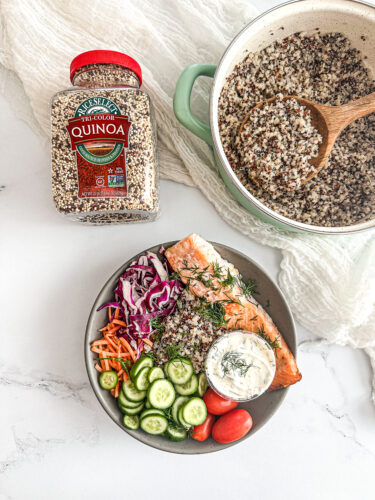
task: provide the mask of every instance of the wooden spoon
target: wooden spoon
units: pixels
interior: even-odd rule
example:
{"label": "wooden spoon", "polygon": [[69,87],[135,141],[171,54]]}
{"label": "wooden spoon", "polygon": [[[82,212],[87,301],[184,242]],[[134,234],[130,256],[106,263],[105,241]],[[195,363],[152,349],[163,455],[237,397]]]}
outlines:
{"label": "wooden spoon", "polygon": [[[294,99],[311,111],[311,118],[313,127],[317,129],[323,140],[319,146],[318,155],[309,161],[316,169],[312,174],[300,183],[304,184],[313,178],[324,166],[337,138],[344,129],[352,122],[362,117],[375,112],[375,92],[364,97],[340,106],[331,106],[318,104],[309,100],[296,96],[284,96],[283,100]],[[267,103],[275,101],[278,97],[273,97],[257,104],[252,110],[260,107]],[[248,114],[241,124],[238,135],[240,135],[244,126],[250,118]]]}

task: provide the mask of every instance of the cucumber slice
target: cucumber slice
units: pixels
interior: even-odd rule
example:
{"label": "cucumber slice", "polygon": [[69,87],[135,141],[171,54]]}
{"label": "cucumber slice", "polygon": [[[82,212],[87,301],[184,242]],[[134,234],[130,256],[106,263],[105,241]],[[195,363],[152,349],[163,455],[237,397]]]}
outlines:
{"label": "cucumber slice", "polygon": [[175,391],[173,386],[171,382],[165,379],[156,379],[150,386],[147,394],[147,398],[152,407],[160,409],[165,409],[169,407],[173,404],[175,397]]}
{"label": "cucumber slice", "polygon": [[141,412],[140,419],[142,419],[148,415],[160,415],[165,416],[164,412],[162,410],[151,408],[152,409],[147,409]]}
{"label": "cucumber slice", "polygon": [[189,381],[192,376],[194,372],[192,364],[189,359],[183,358],[176,358],[168,362],[167,372],[168,370],[168,376],[174,384],[178,384],[180,385],[184,384]]}
{"label": "cucumber slice", "polygon": [[193,426],[200,425],[204,422],[207,416],[207,408],[205,403],[202,399],[197,397],[193,397],[181,408],[183,420],[184,420],[189,424]]}
{"label": "cucumber slice", "polygon": [[152,408],[151,405],[147,399],[145,403],[145,408],[148,409]]}
{"label": "cucumber slice", "polygon": [[140,413],[144,407],[144,405],[142,402],[138,407],[132,408],[123,407],[122,410],[125,415],[136,415]]}
{"label": "cucumber slice", "polygon": [[146,398],[146,391],[138,391],[133,383],[129,378],[123,385],[122,388],[127,399],[134,402],[139,402]]}
{"label": "cucumber slice", "polygon": [[134,384],[137,390],[142,391],[148,390],[147,389],[149,385],[148,376],[148,375],[150,371],[150,367],[143,367],[137,374],[134,381]]}
{"label": "cucumber slice", "polygon": [[134,408],[140,405],[140,401],[134,402],[127,399],[124,393],[125,392],[121,390],[119,393],[118,400],[118,404],[124,407],[129,408]]}
{"label": "cucumber slice", "polygon": [[149,368],[153,367],[154,363],[151,357],[147,356],[141,356],[132,367],[130,371],[130,377],[134,382],[136,377],[136,376],[142,368],[149,367]]}
{"label": "cucumber slice", "polygon": [[162,434],[167,430],[168,424],[167,420],[164,416],[158,415],[148,415],[142,419],[140,425],[143,430],[147,433],[154,435],[158,435]]}
{"label": "cucumber slice", "polygon": [[173,441],[180,441],[184,440],[187,436],[187,432],[184,428],[180,427],[173,426],[169,424],[166,432],[169,439]]}
{"label": "cucumber slice", "polygon": [[104,371],[100,374],[99,379],[99,381],[101,388],[106,390],[110,390],[116,387],[118,380],[118,376],[116,372],[114,371]]}
{"label": "cucumber slice", "polygon": [[205,373],[200,373],[198,377],[198,393],[200,397],[203,397],[206,392],[208,388],[208,381],[206,376]]}
{"label": "cucumber slice", "polygon": [[197,375],[193,374],[189,381],[184,384],[180,385],[179,384],[175,384],[175,389],[177,393],[186,396],[194,394],[198,389],[198,379]]}
{"label": "cucumber slice", "polygon": [[139,417],[136,415],[124,415],[123,419],[123,423],[125,427],[131,430],[137,430],[139,427]]}
{"label": "cucumber slice", "polygon": [[121,402],[118,402],[118,406],[122,414],[125,414],[128,408],[129,407],[126,407],[121,404],[119,403]]}
{"label": "cucumber slice", "polygon": [[191,425],[185,421],[184,417],[183,416],[183,412],[182,414],[183,407],[181,407],[178,412],[178,416],[179,424],[183,426],[184,428],[189,429],[190,429]]}
{"label": "cucumber slice", "polygon": [[165,378],[165,376],[162,368],[158,367],[155,367],[151,368],[148,374],[148,380],[151,384],[154,380]]}
{"label": "cucumber slice", "polygon": [[189,398],[184,396],[180,396],[178,397],[177,397],[172,406],[172,417],[176,424],[179,424],[180,422],[178,417],[178,413],[180,409],[189,399]]}
{"label": "cucumber slice", "polygon": [[169,361],[165,363],[163,367],[163,370],[166,377],[168,377],[168,367]]}

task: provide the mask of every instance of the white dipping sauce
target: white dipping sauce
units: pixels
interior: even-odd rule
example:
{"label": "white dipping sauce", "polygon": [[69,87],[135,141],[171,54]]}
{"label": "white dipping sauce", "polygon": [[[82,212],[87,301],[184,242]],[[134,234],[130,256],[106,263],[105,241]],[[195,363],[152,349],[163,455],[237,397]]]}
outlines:
{"label": "white dipping sauce", "polygon": [[258,397],[268,389],[275,375],[276,362],[273,350],[263,338],[256,334],[243,331],[234,331],[223,335],[214,342],[209,351],[206,360],[206,374],[211,385],[220,395],[236,400],[249,400]]}

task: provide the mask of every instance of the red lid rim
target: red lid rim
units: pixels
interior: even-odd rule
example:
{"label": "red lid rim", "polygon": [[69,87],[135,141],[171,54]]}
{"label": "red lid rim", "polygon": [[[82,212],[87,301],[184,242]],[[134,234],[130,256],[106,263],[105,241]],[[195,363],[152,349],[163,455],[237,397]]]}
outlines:
{"label": "red lid rim", "polygon": [[72,83],[75,72],[82,67],[92,64],[114,64],[122,66],[134,72],[139,80],[141,86],[142,82],[142,71],[138,62],[134,59],[126,54],[120,52],[109,50],[92,50],[80,54],[73,59],[70,66],[70,79]]}

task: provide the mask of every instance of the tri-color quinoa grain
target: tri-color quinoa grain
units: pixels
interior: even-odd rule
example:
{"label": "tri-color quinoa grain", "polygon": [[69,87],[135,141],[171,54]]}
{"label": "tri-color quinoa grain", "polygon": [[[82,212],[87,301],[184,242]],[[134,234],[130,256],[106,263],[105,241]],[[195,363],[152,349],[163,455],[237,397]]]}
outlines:
{"label": "tri-color quinoa grain", "polygon": [[141,69],[135,61],[126,55],[111,51],[93,51],[79,55],[71,64],[71,79],[74,87],[56,94],[52,101],[52,182],[53,196],[57,210],[71,219],[91,224],[103,224],[148,221],[155,219],[159,212],[158,178],[156,151],[156,138],[151,104],[148,94],[139,88],[141,83]]}
{"label": "tri-color quinoa grain", "polygon": [[375,113],[353,123],[340,135],[326,164],[319,174],[295,191],[284,189],[268,190],[269,186],[253,182],[248,164],[242,163],[236,145],[236,139],[241,123],[254,105],[277,94],[296,95],[322,104],[341,105],[375,91],[375,84],[363,62],[360,52],[351,46],[350,41],[341,33],[321,33],[317,30],[315,34],[297,33],[276,42],[256,53],[248,53],[227,78],[219,100],[219,126],[223,148],[234,171],[244,186],[265,205],[282,215],[304,223],[323,226],[345,226],[372,219],[375,215]]}
{"label": "tri-color quinoa grain", "polygon": [[196,374],[204,370],[204,364],[208,350],[215,339],[226,331],[225,329],[219,329],[208,319],[202,317],[197,310],[200,308],[200,301],[197,297],[185,289],[180,296],[178,304],[173,313],[168,316],[163,323],[165,330],[160,338],[154,342],[153,349],[157,363],[161,365],[168,361],[170,357],[168,353],[170,348],[180,355],[188,357],[192,361]]}
{"label": "tri-color quinoa grain", "polygon": [[273,102],[266,102],[258,108],[253,108],[245,119],[234,142],[241,165],[247,168],[249,177],[255,182],[272,193],[280,189],[294,190],[300,187],[302,182],[307,180],[317,170],[311,165],[310,160],[317,156],[322,137],[312,124],[310,111],[295,99],[283,100],[284,96],[280,93]]}

